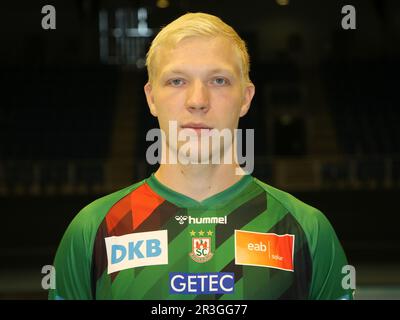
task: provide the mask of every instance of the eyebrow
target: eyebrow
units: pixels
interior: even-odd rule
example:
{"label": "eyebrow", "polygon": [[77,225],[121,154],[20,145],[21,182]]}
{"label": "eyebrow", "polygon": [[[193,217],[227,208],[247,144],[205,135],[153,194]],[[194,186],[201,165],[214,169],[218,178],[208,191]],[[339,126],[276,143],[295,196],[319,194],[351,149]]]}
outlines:
{"label": "eyebrow", "polygon": [[[236,76],[235,75],[234,71],[230,69],[224,68],[216,68],[209,70],[207,73],[208,75],[213,74],[219,73],[223,74],[227,74],[232,77]],[[164,77],[165,75],[174,74],[180,74],[184,75],[188,73],[183,70],[179,69],[171,69],[163,72],[162,71],[161,77]]]}
{"label": "eyebrow", "polygon": [[222,73],[227,73],[232,76],[234,76],[234,71],[230,69],[217,68],[215,69],[210,70],[209,74]]}

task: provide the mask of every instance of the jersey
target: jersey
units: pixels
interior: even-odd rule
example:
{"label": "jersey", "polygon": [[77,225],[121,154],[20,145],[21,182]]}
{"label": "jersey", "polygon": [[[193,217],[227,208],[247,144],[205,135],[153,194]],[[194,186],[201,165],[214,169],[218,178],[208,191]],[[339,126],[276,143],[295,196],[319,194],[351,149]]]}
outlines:
{"label": "jersey", "polygon": [[347,264],[346,256],[333,228],[323,213],[287,193],[271,186],[250,175],[246,175],[229,188],[202,201],[197,201],[165,186],[153,174],[147,179],[97,200],[82,209],[67,228],[57,251],[54,264],[56,272],[56,288],[49,291],[49,299],[154,299],[162,300],[227,299],[352,299],[353,291],[342,287],[343,269]]}

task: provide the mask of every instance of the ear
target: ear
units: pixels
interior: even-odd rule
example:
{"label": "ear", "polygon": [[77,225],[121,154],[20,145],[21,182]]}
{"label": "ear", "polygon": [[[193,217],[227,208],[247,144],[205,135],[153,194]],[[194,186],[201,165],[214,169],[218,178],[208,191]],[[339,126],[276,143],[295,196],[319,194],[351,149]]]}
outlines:
{"label": "ear", "polygon": [[156,108],[154,102],[153,88],[149,81],[148,81],[144,87],[147,103],[151,113],[154,117],[157,117],[157,113]]}
{"label": "ear", "polygon": [[240,117],[243,117],[248,111],[250,107],[252,99],[253,99],[255,92],[255,88],[254,84],[250,83],[245,86],[244,91],[243,101],[240,110]]}

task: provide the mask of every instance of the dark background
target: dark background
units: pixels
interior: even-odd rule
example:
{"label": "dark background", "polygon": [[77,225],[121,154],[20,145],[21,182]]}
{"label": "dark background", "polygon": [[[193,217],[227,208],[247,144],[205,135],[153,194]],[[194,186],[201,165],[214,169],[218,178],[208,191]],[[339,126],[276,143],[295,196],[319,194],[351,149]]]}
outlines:
{"label": "dark background", "polygon": [[[0,40],[0,215],[0,298],[46,298],[46,292],[40,286],[42,266],[52,264],[55,251],[68,224],[82,208],[93,200],[147,177],[157,167],[146,164],[145,152],[150,143],[145,140],[146,131],[158,125],[148,111],[143,91],[147,77],[143,59],[153,37],[161,27],[184,13],[200,11],[215,14],[234,27],[247,43],[251,58],[251,77],[256,87],[256,95],[249,113],[241,120],[240,128],[255,128],[255,176],[271,185],[285,190],[323,211],[334,227],[345,249],[350,263],[356,267],[360,298],[400,298],[400,255],[398,199],[400,195],[400,124],[398,89],[400,65],[400,2],[393,0],[335,1],[290,1],[284,6],[283,0],[203,1],[114,1],[77,0],[73,1],[18,1],[1,3]],[[356,10],[356,30],[345,30],[341,28],[342,6],[352,4]],[[43,30],[41,9],[46,3],[56,7],[56,30]]]}

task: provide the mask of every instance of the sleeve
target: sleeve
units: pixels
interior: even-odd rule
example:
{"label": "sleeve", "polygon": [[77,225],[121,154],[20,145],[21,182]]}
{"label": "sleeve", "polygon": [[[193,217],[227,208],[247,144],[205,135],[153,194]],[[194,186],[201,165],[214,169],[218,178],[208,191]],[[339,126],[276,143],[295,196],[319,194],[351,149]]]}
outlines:
{"label": "sleeve", "polygon": [[[312,234],[311,244],[312,266],[312,279],[309,298],[323,300],[352,300],[354,291],[351,284],[346,280],[349,276],[346,270],[348,270],[348,264],[346,256],[337,236],[332,226],[328,220],[321,212],[317,212],[316,218]],[[354,283],[355,281],[355,273],[354,275]]]}
{"label": "sleeve", "polygon": [[93,239],[91,227],[84,217],[90,213],[87,211],[85,215],[82,211],[70,224],[65,233],[57,250],[54,264],[56,276],[56,284],[55,289],[50,289],[48,299],[51,300],[78,299],[83,300],[93,299],[91,279],[91,272]]}

